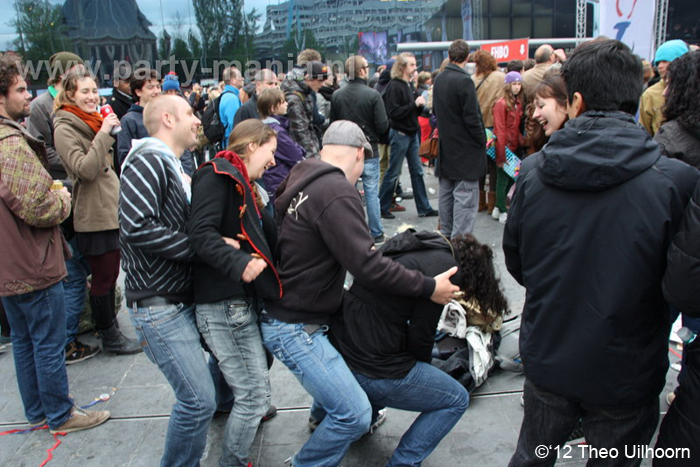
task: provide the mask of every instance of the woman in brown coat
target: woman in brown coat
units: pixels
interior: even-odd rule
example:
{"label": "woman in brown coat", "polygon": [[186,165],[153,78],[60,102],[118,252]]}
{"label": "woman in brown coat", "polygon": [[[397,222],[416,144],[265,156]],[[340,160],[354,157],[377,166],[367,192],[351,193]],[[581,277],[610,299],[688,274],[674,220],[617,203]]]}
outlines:
{"label": "woman in brown coat", "polygon": [[118,219],[119,180],[113,166],[113,145],[115,140],[110,133],[120,123],[114,113],[104,119],[97,110],[99,99],[96,82],[87,69],[77,66],[65,76],[63,87],[55,99],[54,139],[55,145],[73,185],[73,213],[78,249],[89,262],[92,274],[90,301],[95,326],[102,340],[104,351],[120,354],[140,353],[141,349],[138,343],[123,336],[118,328],[115,316],[115,288],[120,266]]}

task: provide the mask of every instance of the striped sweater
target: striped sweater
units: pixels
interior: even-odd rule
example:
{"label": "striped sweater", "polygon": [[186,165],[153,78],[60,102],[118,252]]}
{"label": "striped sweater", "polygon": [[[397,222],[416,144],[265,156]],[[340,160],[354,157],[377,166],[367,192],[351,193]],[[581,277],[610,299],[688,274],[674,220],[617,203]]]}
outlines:
{"label": "striped sweater", "polygon": [[122,257],[122,266],[126,273],[125,284],[127,302],[155,296],[162,296],[178,302],[192,303],[192,262],[195,254],[189,242],[186,228],[190,210],[189,187],[184,186],[178,173],[182,168],[170,149],[156,138],[146,138],[135,142],[122,167],[119,207],[120,245]]}

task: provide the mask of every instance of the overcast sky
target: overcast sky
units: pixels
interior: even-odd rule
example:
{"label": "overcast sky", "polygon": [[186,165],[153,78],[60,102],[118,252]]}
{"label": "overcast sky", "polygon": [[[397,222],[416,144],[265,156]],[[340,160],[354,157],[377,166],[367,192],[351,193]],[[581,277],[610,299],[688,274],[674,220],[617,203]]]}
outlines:
{"label": "overcast sky", "polygon": [[[161,0],[136,0],[142,12],[153,25],[151,29],[157,36],[161,33],[163,18],[169,32],[173,33],[172,18],[177,10],[181,16],[184,20],[184,33],[188,30],[191,21],[192,28],[198,31],[191,0],[162,0],[163,9],[161,14]],[[4,16],[0,21],[0,49],[9,48],[9,43],[17,37],[14,28],[9,24],[14,17],[14,0],[0,0],[0,11],[10,13],[10,16]],[[250,11],[253,7],[263,14],[261,25],[264,21],[264,14],[267,4],[277,4],[279,0],[244,0],[244,11]],[[48,0],[53,4],[63,4],[63,0]]]}

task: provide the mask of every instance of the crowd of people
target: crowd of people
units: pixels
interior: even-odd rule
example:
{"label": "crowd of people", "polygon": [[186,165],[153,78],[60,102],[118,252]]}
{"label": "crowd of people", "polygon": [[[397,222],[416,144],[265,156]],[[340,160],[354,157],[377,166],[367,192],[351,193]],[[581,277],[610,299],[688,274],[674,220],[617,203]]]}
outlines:
{"label": "crowd of people", "polygon": [[[418,72],[415,55],[401,52],[371,76],[369,62],[359,54],[348,58],[343,74],[326,66],[316,50],[304,50],[287,74],[260,69],[248,85],[237,67],[226,68],[219,86],[184,90],[173,71],[163,77],[152,69],[123,70],[108,101],[113,112],[101,112],[96,79],[76,54],[61,51],[50,58],[64,73],[51,78],[48,91],[32,101],[18,55],[0,55],[0,253],[6,262],[0,273],[3,336],[11,329],[17,380],[28,423],[48,426],[52,433],[84,430],[106,422],[110,412],[79,409],[70,397],[66,367],[102,352],[119,355],[142,352],[163,373],[175,395],[161,466],[198,466],[214,412],[229,413],[219,459],[222,466],[247,466],[258,425],[276,414],[268,370],[277,358],[313,398],[309,419],[310,437],[288,460],[295,467],[339,465],[353,442],[384,423],[387,406],[421,413],[401,438],[387,466],[420,465],[467,411],[470,393],[458,381],[430,363],[439,317],[456,296],[466,295],[483,310],[501,313],[509,308],[494,268],[492,250],[471,234],[482,210],[504,225],[503,246],[508,272],[527,289],[519,343],[525,375],[523,423],[510,466],[554,465],[558,450],[543,455],[536,447],[563,445],[579,424],[589,445],[606,450],[649,444],[659,422],[659,397],[666,379],[670,325],[680,315],[691,335],[700,331],[700,312],[696,304],[700,191],[700,52],[677,39],[664,44],[655,52],[656,84],[642,61],[623,43],[602,37],[580,45],[568,55],[548,45],[538,47],[531,64],[513,60],[502,70],[492,55],[455,40],[439,70]],[[667,396],[671,409],[662,423],[656,447],[697,449],[700,435],[698,340],[687,342],[677,389]],[[405,211],[400,201],[414,198],[418,217],[437,217],[438,233],[407,231],[389,238],[381,222]],[[132,341],[119,330],[117,278],[124,271],[125,302],[137,339]],[[102,349],[77,340],[86,298]],[[430,204],[423,170],[433,164],[439,183],[438,210]],[[435,161],[420,160],[419,145],[437,136],[439,153]],[[405,162],[410,174],[411,192],[398,182]],[[639,465],[641,458],[617,462],[610,465]],[[355,279],[346,290],[347,273]]]}

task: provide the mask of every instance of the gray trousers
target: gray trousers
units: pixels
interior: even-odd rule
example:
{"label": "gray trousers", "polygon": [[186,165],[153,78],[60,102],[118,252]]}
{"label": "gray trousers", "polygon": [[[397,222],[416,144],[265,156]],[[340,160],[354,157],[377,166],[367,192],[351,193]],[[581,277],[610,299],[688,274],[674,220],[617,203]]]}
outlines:
{"label": "gray trousers", "polygon": [[457,181],[441,177],[439,180],[439,210],[440,230],[442,234],[449,238],[453,237],[460,234],[472,233],[478,208],[478,200],[479,184],[478,180],[470,181]]}

